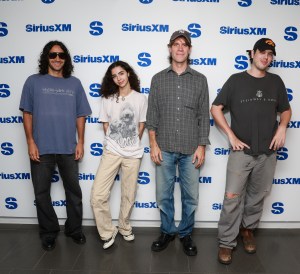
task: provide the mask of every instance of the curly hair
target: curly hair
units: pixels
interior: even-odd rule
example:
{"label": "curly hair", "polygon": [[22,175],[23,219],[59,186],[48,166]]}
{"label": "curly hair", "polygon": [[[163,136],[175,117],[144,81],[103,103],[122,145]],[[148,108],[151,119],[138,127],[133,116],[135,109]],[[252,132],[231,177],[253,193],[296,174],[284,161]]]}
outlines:
{"label": "curly hair", "polygon": [[64,62],[63,71],[63,77],[66,78],[70,77],[73,71],[74,67],[72,63],[71,57],[69,52],[65,45],[61,42],[56,40],[55,41],[51,41],[46,44],[43,49],[43,50],[40,55],[39,64],[39,73],[43,75],[48,74],[49,63],[49,59],[48,55],[53,46],[59,46],[63,50],[66,55],[65,64]]}
{"label": "curly hair", "polygon": [[129,81],[130,87],[134,90],[138,92],[140,92],[140,81],[137,75],[132,67],[127,63],[119,60],[111,64],[108,68],[102,80],[101,87],[101,94],[106,98],[116,95],[117,99],[119,96],[119,86],[114,83],[112,76],[112,69],[116,68],[117,67],[122,67],[129,75],[128,79]]}

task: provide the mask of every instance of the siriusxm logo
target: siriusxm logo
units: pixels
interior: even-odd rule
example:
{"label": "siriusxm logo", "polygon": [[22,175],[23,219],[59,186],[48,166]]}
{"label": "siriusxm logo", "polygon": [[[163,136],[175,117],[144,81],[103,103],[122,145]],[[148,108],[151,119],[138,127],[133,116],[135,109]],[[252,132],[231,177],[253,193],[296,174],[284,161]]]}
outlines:
{"label": "siriusxm logo", "polygon": [[212,205],[212,210],[222,210],[222,205],[223,207],[222,203],[215,203],[213,204]]}
{"label": "siriusxm logo", "polygon": [[135,24],[127,23],[123,23],[122,26],[121,30],[126,32],[130,31],[128,32],[169,32],[169,25],[156,24],[146,25]]}
{"label": "siriusxm logo", "polygon": [[[62,207],[63,206],[67,206],[67,201],[65,200],[59,200],[57,201],[52,201],[52,206],[57,206]],[[34,206],[36,206],[36,200],[34,200]]]}
{"label": "siriusxm logo", "polygon": [[144,147],[144,153],[150,153],[150,147]]}
{"label": "siriusxm logo", "polygon": [[0,64],[12,64],[21,63],[25,63],[25,56],[7,56],[5,57],[0,57]]}
{"label": "siriusxm logo", "polygon": [[288,157],[288,149],[284,147],[283,147],[278,150],[277,151],[277,160],[286,160]]}
{"label": "siriusxm logo", "polygon": [[191,38],[196,38],[201,36],[201,25],[197,23],[192,23],[188,25],[187,29],[189,30]]}
{"label": "siriusxm logo", "polygon": [[283,184],[296,185],[300,185],[300,178],[289,178],[275,179],[274,177],[273,182],[273,184]]}
{"label": "siriusxm logo", "polygon": [[140,92],[144,94],[149,94],[150,92],[150,88],[148,87],[146,88],[141,88]]}
{"label": "siriusxm logo", "polygon": [[140,202],[136,201],[134,204],[134,207],[137,208],[158,208],[158,206],[156,202]]}
{"label": "siriusxm logo", "polygon": [[293,99],[293,90],[288,88],[285,90],[287,90],[287,94],[289,102],[291,102]]}
{"label": "siriusxm logo", "polygon": [[[212,182],[212,177],[206,177],[200,176],[199,179],[199,183],[207,184],[211,184]],[[175,181],[175,182],[179,183],[180,182],[180,178],[177,176],[176,175],[174,179]]]}
{"label": "siriusxm logo", "polygon": [[150,54],[146,52],[143,52],[138,55],[138,60],[139,60],[141,61],[137,62],[138,65],[142,67],[147,67],[151,65],[151,56]]}
{"label": "siriusxm logo", "polygon": [[200,3],[204,3],[202,2],[208,3],[206,2],[211,3],[219,3],[219,0],[172,0],[175,2],[185,2],[196,3],[194,2]]}
{"label": "siriusxm logo", "polygon": [[11,116],[9,117],[0,117],[0,124],[13,123],[23,123],[23,117],[21,116]]}
{"label": "siriusxm logo", "polygon": [[285,29],[285,33],[286,35],[284,37],[285,40],[290,41],[294,41],[298,38],[297,29],[296,27],[290,26]]}
{"label": "siriusxm logo", "polygon": [[90,149],[90,151],[91,155],[96,156],[101,156],[103,153],[103,145],[100,143],[92,143],[90,146],[91,151]]}
{"label": "siriusxm logo", "polygon": [[27,24],[25,27],[26,32],[71,32],[71,24],[60,24],[48,25],[38,24],[40,25],[32,24]]}
{"label": "siriusxm logo", "polygon": [[275,5],[293,5],[297,6],[300,5],[300,1],[298,0],[271,0],[270,3],[270,4]]}
{"label": "siriusxm logo", "polygon": [[145,185],[150,183],[150,174],[147,172],[139,172],[138,178],[137,182],[139,183],[137,184]]}
{"label": "siriusxm logo", "polygon": [[8,33],[7,24],[3,22],[0,22],[0,37],[3,37],[7,35]]}
{"label": "siriusxm logo", "polygon": [[8,209],[13,210],[17,208],[18,206],[17,199],[13,197],[7,197],[5,200],[6,205],[4,206]]}
{"label": "siriusxm logo", "polygon": [[51,4],[56,0],[40,0],[45,4]]}
{"label": "siriusxm logo", "polygon": [[242,1],[238,1],[238,5],[242,7],[248,7],[252,5],[252,0],[240,0]]}
{"label": "siriusxm logo", "polygon": [[215,124],[214,119],[210,119],[210,126],[214,126]]}
{"label": "siriusxm logo", "polygon": [[288,124],[288,128],[300,128],[300,121],[290,121]]}
{"label": "siriusxm logo", "polygon": [[83,181],[89,180],[94,181],[95,179],[95,175],[91,173],[88,174],[84,173],[79,173],[79,180],[85,180]]}
{"label": "siriusxm logo", "polygon": [[59,180],[59,175],[58,171],[55,170],[53,173],[51,180],[51,183],[57,183]]}
{"label": "siriusxm logo", "polygon": [[92,124],[101,123],[98,121],[98,117],[94,117],[88,116],[85,118],[86,123]]}
{"label": "siriusxm logo", "polygon": [[119,56],[117,55],[108,55],[94,56],[86,55],[88,56],[80,55],[75,55],[73,58],[74,63],[111,63],[115,62],[119,60]]}
{"label": "siriusxm logo", "polygon": [[241,55],[240,55],[236,57],[235,60],[236,64],[234,66],[236,69],[241,70],[245,70],[248,66],[248,60],[247,56]]}
{"label": "siriusxm logo", "polygon": [[0,84],[0,98],[6,98],[10,96],[9,85],[5,84]]}
{"label": "siriusxm logo", "polygon": [[30,180],[30,173],[5,173],[1,172],[0,175],[0,179],[7,180]]}
{"label": "siriusxm logo", "polygon": [[149,4],[153,2],[153,0],[140,0],[140,3],[145,4]]}
{"label": "siriusxm logo", "polygon": [[266,30],[268,29],[264,28],[259,28],[255,27],[243,28],[226,26],[222,26],[221,28],[220,26],[220,34],[229,35],[266,35],[267,31]]}
{"label": "siriusxm logo", "polygon": [[277,215],[278,214],[282,214],[284,211],[284,204],[281,202],[276,202],[272,204],[272,208],[273,208],[271,211],[272,213]]}
{"label": "siriusxm logo", "polygon": [[288,68],[298,68],[299,70],[300,66],[300,61],[282,61],[284,60],[278,61],[274,60],[274,62],[273,60],[269,66],[270,67]]}
{"label": "siriusxm logo", "polygon": [[97,83],[92,83],[89,88],[90,90],[89,94],[90,94],[91,97],[101,97],[101,84]]}
{"label": "siriusxm logo", "polygon": [[12,143],[6,142],[5,142],[1,144],[1,153],[6,156],[12,155],[14,152]]}
{"label": "siriusxm logo", "polygon": [[212,66],[216,66],[217,64],[217,59],[215,58],[199,58],[195,59],[191,59],[190,61],[190,65],[195,65]]}
{"label": "siriusxm logo", "polygon": [[89,87],[90,90],[89,95],[92,97],[100,97],[101,95],[101,84],[97,83],[92,83]]}
{"label": "siriusxm logo", "polygon": [[216,155],[229,155],[230,153],[230,149],[228,148],[229,149],[221,148],[215,148],[214,153]]}
{"label": "siriusxm logo", "polygon": [[94,36],[98,36],[102,35],[103,31],[102,25],[103,26],[102,22],[98,21],[94,21],[90,23],[90,27],[91,31],[90,29],[89,33]]}

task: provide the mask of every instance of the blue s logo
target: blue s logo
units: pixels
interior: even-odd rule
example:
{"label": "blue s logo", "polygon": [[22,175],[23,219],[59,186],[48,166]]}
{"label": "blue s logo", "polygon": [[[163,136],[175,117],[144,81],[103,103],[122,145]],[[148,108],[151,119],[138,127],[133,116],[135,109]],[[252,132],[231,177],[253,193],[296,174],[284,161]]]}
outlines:
{"label": "blue s logo", "polygon": [[201,25],[196,23],[192,23],[188,25],[188,29],[190,32],[191,39],[192,38],[196,38],[201,36]]}
{"label": "blue s logo", "polygon": [[235,58],[236,65],[234,67],[239,70],[243,70],[247,68],[248,66],[248,59],[247,57],[243,55],[240,55]]}
{"label": "blue s logo", "polygon": [[17,208],[18,206],[16,198],[12,197],[8,197],[5,199],[6,205],[4,206],[8,209],[11,209],[12,210]]}
{"label": "blue s logo", "polygon": [[142,67],[147,67],[151,65],[151,58],[150,60],[151,55],[150,54],[146,52],[143,52],[138,55],[138,59],[141,61],[136,63],[138,64],[138,65]]}
{"label": "blue s logo", "polygon": [[153,0],[140,0],[140,3],[145,4],[149,4],[153,2]]}
{"label": "blue s logo", "polygon": [[149,178],[150,176],[148,172],[139,172],[138,179],[138,184],[140,184],[145,185],[150,183],[150,178]]}
{"label": "blue s logo", "polygon": [[89,33],[94,36],[98,36],[102,34],[103,32],[103,27],[102,29],[103,24],[101,22],[97,21],[94,21],[90,23],[90,27],[91,31],[90,29]]}
{"label": "blue s logo", "polygon": [[7,35],[8,34],[7,25],[6,23],[2,22],[0,22],[0,37],[3,37]]}
{"label": "blue s logo", "polygon": [[40,0],[45,4],[51,4],[56,0]]}
{"label": "blue s logo", "polygon": [[285,40],[289,41],[293,41],[297,39],[298,35],[297,34],[297,28],[292,26],[290,26],[285,29],[285,33],[286,35],[284,36]]}
{"label": "blue s logo", "polygon": [[283,147],[278,150],[277,151],[277,160],[286,160],[288,157],[288,149],[284,147]]}
{"label": "blue s logo", "polygon": [[94,156],[101,156],[103,153],[103,145],[100,143],[92,143],[90,146],[91,150],[90,153]]}
{"label": "blue s logo", "polygon": [[272,204],[272,208],[274,208],[270,211],[274,214],[282,214],[284,211],[284,204],[280,202],[276,202]]}
{"label": "blue s logo", "polygon": [[14,153],[13,146],[12,144],[8,142],[5,142],[1,144],[1,153],[6,156],[12,155]]}
{"label": "blue s logo", "polygon": [[287,89],[287,94],[289,102],[293,100],[293,93],[292,89],[287,88],[286,91]]}
{"label": "blue s logo", "polygon": [[55,170],[52,176],[51,182],[54,183],[58,182],[59,181],[59,177],[58,173],[59,175],[58,171]]}
{"label": "blue s logo", "polygon": [[100,97],[101,95],[101,85],[97,83],[92,83],[94,84],[91,84],[89,88],[90,88],[90,92],[89,93],[91,97]]}
{"label": "blue s logo", "polygon": [[9,85],[5,84],[0,84],[0,98],[6,98],[10,96]]}
{"label": "blue s logo", "polygon": [[252,0],[240,0],[239,2],[238,0],[238,5],[242,7],[248,7],[252,5]]}

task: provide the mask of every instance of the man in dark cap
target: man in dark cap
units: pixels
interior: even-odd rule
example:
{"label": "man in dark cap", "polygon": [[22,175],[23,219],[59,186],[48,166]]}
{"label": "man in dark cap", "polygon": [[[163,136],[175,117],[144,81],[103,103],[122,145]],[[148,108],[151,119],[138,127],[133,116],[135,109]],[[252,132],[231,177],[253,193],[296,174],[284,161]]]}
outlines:
{"label": "man in dark cap", "polygon": [[[205,155],[205,148],[209,143],[208,135],[210,126],[209,115],[209,103],[207,79],[204,75],[190,68],[189,63],[189,57],[192,47],[190,33],[184,30],[178,30],[173,33],[168,44],[170,66],[152,77],[146,123],[149,133],[152,160],[156,165],[156,198],[161,218],[161,235],[151,246],[151,251],[160,251],[166,248],[171,241],[178,235],[183,245],[184,252],[189,256],[197,255],[197,248],[191,237],[194,225],[194,215],[198,204],[199,188],[199,168],[204,163]],[[179,172],[179,185],[181,190],[182,218],[177,228],[175,225],[174,214],[174,190],[177,167]]]}
{"label": "man in dark cap", "polygon": [[[285,144],[287,125],[291,116],[291,111],[284,83],[278,75],[266,71],[276,54],[274,42],[268,38],[262,38],[256,42],[252,50],[248,50],[251,63],[250,70],[234,74],[227,80],[212,105],[211,112],[216,123],[227,135],[232,148],[228,159],[225,194],[218,227],[219,249],[218,258],[221,263],[229,265],[232,261],[232,252],[237,244],[237,235],[241,235],[245,251],[249,254],[256,253],[256,245],[253,230],[258,227],[259,221],[262,214],[264,199],[271,188],[276,165],[276,151]],[[231,118],[231,127],[227,122],[223,111],[229,111]],[[277,120],[278,112],[280,116],[280,124]]]}

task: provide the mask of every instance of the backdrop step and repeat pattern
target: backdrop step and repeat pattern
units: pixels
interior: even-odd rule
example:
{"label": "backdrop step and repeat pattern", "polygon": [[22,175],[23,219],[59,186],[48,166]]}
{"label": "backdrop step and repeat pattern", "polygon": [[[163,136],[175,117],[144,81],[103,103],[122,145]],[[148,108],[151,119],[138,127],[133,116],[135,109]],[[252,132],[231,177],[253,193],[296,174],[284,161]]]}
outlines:
{"label": "backdrop step and repeat pattern", "polygon": [[[300,135],[299,84],[300,60],[299,54],[300,0],[100,0],[0,0],[0,201],[0,222],[28,222],[36,219],[36,213],[26,140],[23,128],[22,114],[18,109],[23,84],[28,76],[37,72],[39,54],[46,43],[51,40],[62,40],[70,50],[75,68],[74,75],[80,79],[84,87],[93,112],[86,120],[85,156],[80,165],[79,178],[83,193],[84,220],[93,222],[93,215],[90,205],[90,192],[103,150],[103,128],[97,121],[101,88],[100,84],[107,67],[114,61],[123,60],[132,65],[141,79],[141,92],[148,96],[152,76],[169,65],[167,45],[171,34],[177,29],[185,29],[190,32],[192,39],[191,67],[199,71],[207,76],[210,93],[210,103],[214,100],[219,90],[230,75],[248,69],[249,62],[246,50],[251,49],[256,41],[262,37],[272,38],[277,45],[277,55],[270,66],[270,72],[279,74],[285,82],[293,113],[289,127],[285,146],[277,152],[278,163],[271,193],[266,199],[262,221],[274,227],[283,224],[291,227],[300,225],[300,172],[298,159],[300,151],[299,139]],[[210,145],[207,149],[205,165],[201,169],[199,206],[196,213],[197,226],[208,224],[214,227],[220,216],[225,185],[226,164],[229,151],[229,143],[211,118]],[[155,170],[150,158],[147,130],[142,139],[144,147],[144,155],[138,179],[138,191],[134,208],[131,218],[138,224],[145,224],[155,226],[159,224],[159,214],[155,198]],[[57,170],[53,176],[52,191],[53,204],[58,216],[63,221],[66,216],[65,208],[66,204],[60,175]],[[120,180],[122,175],[118,174],[111,196],[112,217],[117,220],[120,202]],[[176,184],[175,192],[176,220],[181,216],[179,184]]]}

